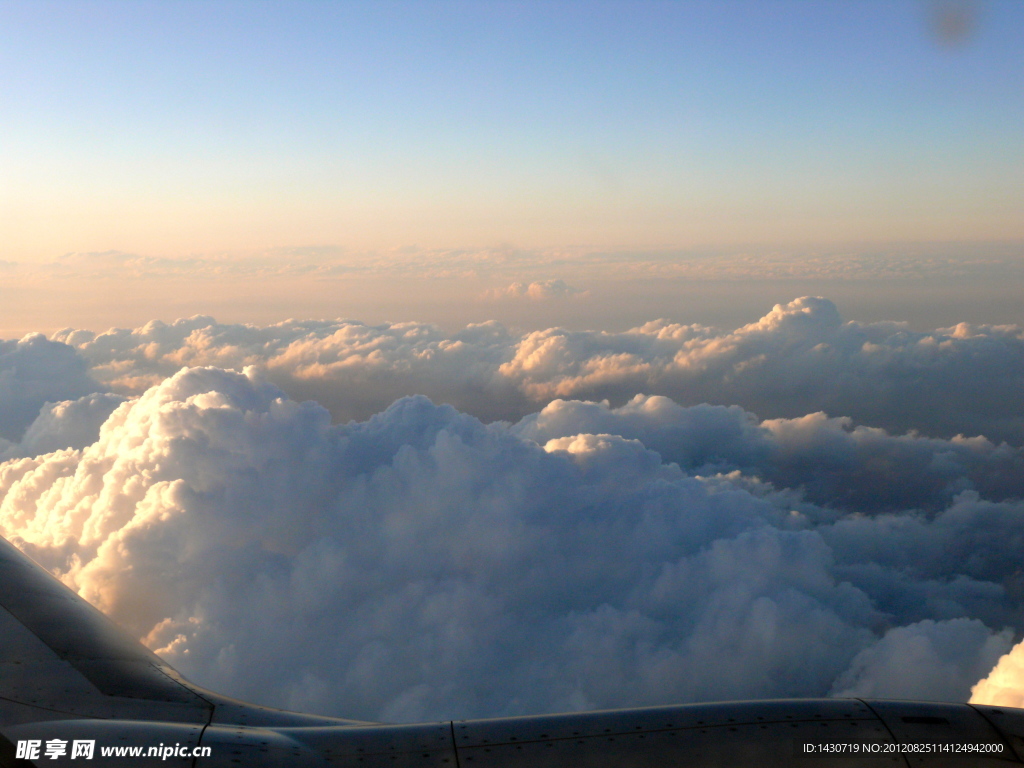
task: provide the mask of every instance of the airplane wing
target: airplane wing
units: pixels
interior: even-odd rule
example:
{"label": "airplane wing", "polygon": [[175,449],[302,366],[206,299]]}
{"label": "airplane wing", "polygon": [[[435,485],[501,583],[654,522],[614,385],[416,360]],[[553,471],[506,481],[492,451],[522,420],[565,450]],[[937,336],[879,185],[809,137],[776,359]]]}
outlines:
{"label": "airplane wing", "polygon": [[1024,710],[954,704],[843,699],[736,702],[474,721],[449,721],[412,725],[385,725],[298,714],[245,704],[194,686],[4,539],[0,538],[0,768],[31,766],[189,766],[197,768],[350,766],[356,768],[679,768],[923,766],[1001,768],[1024,763]]}

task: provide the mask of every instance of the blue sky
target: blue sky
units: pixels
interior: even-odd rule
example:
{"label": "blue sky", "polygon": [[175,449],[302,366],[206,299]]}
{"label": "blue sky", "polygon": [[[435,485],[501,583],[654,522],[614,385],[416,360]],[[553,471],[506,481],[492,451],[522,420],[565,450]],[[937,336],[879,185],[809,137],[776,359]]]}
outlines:
{"label": "blue sky", "polygon": [[971,4],[974,32],[958,45],[941,45],[931,30],[932,5],[921,3],[433,3],[6,3],[1,6],[3,150],[8,258],[37,260],[67,251],[118,249],[169,254],[316,244],[362,248],[479,246],[510,242],[527,246],[680,247],[741,243],[1009,239],[1021,236],[1024,96],[1024,7],[1016,3]]}

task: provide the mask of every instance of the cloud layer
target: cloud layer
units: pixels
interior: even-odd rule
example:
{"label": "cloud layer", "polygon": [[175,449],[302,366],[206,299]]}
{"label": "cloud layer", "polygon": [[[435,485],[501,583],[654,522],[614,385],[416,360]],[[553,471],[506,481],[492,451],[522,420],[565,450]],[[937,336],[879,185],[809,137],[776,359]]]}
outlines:
{"label": "cloud layer", "polygon": [[[972,686],[1012,646],[1024,597],[1018,567],[1024,528],[1016,449],[989,442],[891,435],[816,414],[763,421],[737,407],[685,406],[661,397],[640,396],[619,407],[593,402],[554,402],[516,424],[492,423],[418,397],[400,399],[366,421],[339,424],[316,402],[297,402],[270,381],[266,365],[240,373],[212,367],[180,370],[127,402],[95,395],[48,408],[24,434],[46,450],[64,434],[77,446],[0,463],[0,531],[200,683],[263,703],[368,719],[415,720],[738,698],[840,694],[966,698]],[[156,324],[141,334],[69,340],[94,358],[102,342],[119,352],[123,377],[158,375],[171,350],[186,351],[178,365],[205,353],[232,365],[257,346],[259,328],[230,338],[196,319],[198,333]],[[359,359],[393,367],[411,348],[475,358],[410,325],[400,334],[393,327],[360,331],[372,340],[401,338],[403,356],[367,346]],[[468,348],[509,348],[502,330],[483,326],[461,341]],[[819,303],[780,308],[781,321],[820,327]],[[301,347],[337,338],[309,326]],[[81,442],[107,411],[95,442]],[[875,484],[884,491],[880,502],[864,490]]]}
{"label": "cloud layer", "polygon": [[891,435],[878,428],[853,426],[849,417],[830,418],[820,411],[794,419],[758,420],[755,415],[738,407],[702,405],[683,407],[666,397],[638,395],[620,408],[611,409],[608,403],[556,400],[513,426],[513,433],[541,444],[580,433],[608,433],[638,440],[684,470],[702,475],[735,472],[764,479],[777,487],[800,488],[804,497],[817,504],[851,512],[874,512],[913,509],[936,512],[948,505],[957,494],[971,489],[992,500],[1024,497],[1024,450],[1004,444],[997,445],[983,437],[938,439],[913,435]]}
{"label": "cloud layer", "polygon": [[524,284],[523,274],[549,273],[554,269],[576,281],[596,278],[625,279],[641,278],[728,281],[805,279],[841,281],[918,281],[935,277],[971,280],[987,278],[1019,280],[1023,271],[1020,243],[953,243],[887,247],[793,250],[779,251],[729,249],[620,251],[580,247],[541,249],[507,247],[478,249],[428,249],[409,247],[378,251],[356,251],[335,246],[279,248],[240,253],[213,253],[174,257],[112,251],[67,253],[52,261],[40,263],[0,261],[0,268],[12,276],[84,280],[132,277],[164,279],[182,277],[213,279],[308,277],[321,280],[357,275],[428,278],[439,277],[484,277],[508,284],[511,279]]}
{"label": "cloud layer", "polygon": [[286,322],[270,326],[223,325],[206,316],[102,334],[65,329],[53,338],[72,346],[89,363],[91,374],[116,393],[138,394],[184,366],[259,367],[294,400],[314,399],[328,408],[336,420],[366,419],[403,395],[423,394],[483,419],[516,421],[557,399],[607,400],[618,407],[640,393],[667,396],[681,405],[737,405],[766,419],[794,419],[817,411],[899,434],[913,430],[931,437],[984,436],[995,443],[1024,444],[1024,331],[1016,326],[959,326],[918,334],[899,324],[844,322],[829,300],[807,297],[776,307],[759,321],[730,332],[657,320],[623,333],[550,329],[518,335],[496,323],[473,325],[451,335],[424,323],[395,323],[372,326],[352,321]]}
{"label": "cloud layer", "polygon": [[1002,656],[992,670],[972,688],[971,703],[984,704],[997,706],[1024,707],[1024,643],[1019,643],[1008,653]]}

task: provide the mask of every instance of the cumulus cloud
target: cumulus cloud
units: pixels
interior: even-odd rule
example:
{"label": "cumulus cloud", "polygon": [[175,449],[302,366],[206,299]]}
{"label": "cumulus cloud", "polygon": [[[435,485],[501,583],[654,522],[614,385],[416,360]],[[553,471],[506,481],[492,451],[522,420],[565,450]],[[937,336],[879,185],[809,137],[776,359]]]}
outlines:
{"label": "cumulus cloud", "polygon": [[624,401],[638,392],[667,395],[683,404],[706,403],[741,406],[763,417],[794,417],[818,410],[851,417],[858,422],[901,432],[917,429],[929,435],[949,437],[961,433],[1020,441],[1024,435],[1024,415],[1016,396],[1024,376],[1024,331],[1015,327],[972,327],[966,324],[926,334],[912,333],[899,324],[843,322],[834,304],[824,299],[807,297],[776,307],[762,319],[730,333],[657,321],[622,334],[549,330],[530,333],[517,343],[514,356],[498,370],[537,402],[562,397]]}
{"label": "cumulus cloud", "polygon": [[115,329],[101,334],[67,328],[53,337],[72,346],[89,362],[91,373],[111,389],[124,395],[139,394],[185,366],[212,366],[240,370],[250,365],[263,369],[269,379],[297,400],[315,400],[328,408],[336,420],[369,417],[404,395],[422,394],[491,420],[529,411],[529,400],[512,384],[494,375],[514,343],[514,337],[497,322],[472,325],[453,335],[431,325],[413,322],[372,325],[354,321],[288,321],[268,326],[218,324],[211,317],[197,316],[167,324],[156,320],[136,329]]}
{"label": "cumulus cloud", "polygon": [[366,419],[402,395],[423,394],[486,420],[518,420],[555,399],[608,400],[618,407],[640,393],[667,396],[682,405],[737,405],[765,419],[794,419],[817,411],[900,434],[914,430],[930,437],[983,436],[998,443],[1024,444],[1024,330],[1016,327],[963,325],[918,334],[899,324],[844,322],[831,301],[807,297],[776,307],[761,320],[730,332],[657,320],[623,333],[550,329],[519,335],[494,322],[470,326],[453,335],[426,324],[394,323],[372,326],[352,321],[286,322],[270,326],[224,325],[205,317],[98,334],[68,329],[53,338],[71,345],[90,363],[92,375],[120,394],[137,394],[185,365],[214,365],[238,370],[254,364],[295,400],[314,399],[330,409],[336,420]]}
{"label": "cumulus cloud", "polygon": [[[774,486],[770,472],[807,477],[819,443],[845,462],[861,440],[877,440],[884,450],[924,452],[926,465],[951,462],[978,485],[997,446],[868,433],[816,416],[788,423],[761,422],[739,408],[685,408],[660,398],[639,398],[620,408],[594,403],[555,403],[516,425],[491,423],[420,397],[402,399],[365,421],[337,425],[319,404],[292,400],[256,367],[240,373],[211,367],[181,370],[112,409],[93,443],[0,463],[0,531],[201,684],[264,703],[369,719],[412,720],[724,699],[874,691],[932,698],[967,698],[970,684],[1008,648],[1024,596],[1016,583],[1024,510],[1021,501],[983,499],[975,489],[922,491],[936,509],[862,512]],[[238,356],[254,346],[260,329],[242,329],[231,353],[223,336],[210,350]],[[168,333],[168,348],[199,350],[201,334],[183,348],[167,326],[148,329],[156,361],[166,356],[154,337]],[[473,331],[501,346],[501,331],[487,327]],[[95,415],[98,404],[64,409]]]}
{"label": "cumulus cloud", "polygon": [[[0,531],[200,683],[268,704],[368,719],[412,720],[769,696],[851,695],[962,699],[1001,656],[992,674],[973,689],[976,701],[1019,702],[1024,652],[1011,648],[1024,602],[1018,555],[1024,545],[1024,333],[1020,328],[965,325],[916,334],[899,324],[844,322],[828,300],[804,297],[734,331],[656,321],[622,333],[555,329],[519,334],[491,321],[450,333],[429,324],[291,320],[267,326],[221,324],[206,316],[100,333],[72,329],[0,343]],[[517,298],[571,293],[568,284],[554,281],[515,288]]]}
{"label": "cumulus cloud", "polygon": [[1019,643],[999,659],[987,676],[982,679],[972,688],[971,703],[999,706],[1024,707],[1024,643]]}
{"label": "cumulus cloud", "polygon": [[116,408],[127,399],[111,393],[94,393],[77,399],[45,404],[37,417],[27,429],[18,446],[18,450],[25,456],[34,456],[65,448],[83,448],[95,442],[102,425]]}
{"label": "cumulus cloud", "polygon": [[761,478],[778,487],[798,488],[814,503],[848,511],[874,512],[917,508],[934,512],[947,506],[960,491],[976,490],[989,500],[1024,497],[1024,450],[978,437],[945,440],[914,435],[891,435],[881,429],[854,425],[848,417],[831,418],[820,412],[793,419],[758,420],[755,415],[736,406],[699,405],[684,407],[665,397],[638,395],[623,406],[612,409],[607,402],[556,400],[512,427],[515,434],[541,443],[581,433],[609,433],[637,440],[688,471],[704,475],[737,471]]}
{"label": "cumulus cloud", "polygon": [[994,635],[978,620],[957,619],[935,622],[930,619],[888,631],[879,642],[859,653],[854,659],[850,667],[834,684],[833,694],[842,697],[927,699],[933,697],[952,702],[962,698],[964,690],[990,669],[995,662],[1010,647],[1012,634],[1008,629]]}
{"label": "cumulus cloud", "polygon": [[70,347],[60,342],[47,340],[42,334],[30,334],[18,341],[0,341],[0,437],[7,441],[18,441],[29,426],[39,415],[45,404],[74,399],[103,389],[90,375],[87,362]]}
{"label": "cumulus cloud", "polygon": [[571,286],[561,279],[547,280],[528,283],[515,282],[502,289],[492,289],[484,293],[485,298],[498,300],[505,299],[526,299],[536,301],[555,299],[563,299],[575,296],[583,296],[586,292]]}

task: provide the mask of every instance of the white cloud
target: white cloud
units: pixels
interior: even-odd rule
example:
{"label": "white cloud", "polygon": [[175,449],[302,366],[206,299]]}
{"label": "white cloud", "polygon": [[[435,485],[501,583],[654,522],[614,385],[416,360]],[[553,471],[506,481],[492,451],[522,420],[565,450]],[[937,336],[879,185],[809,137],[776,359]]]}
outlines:
{"label": "white cloud", "polygon": [[66,448],[83,448],[96,441],[101,427],[115,409],[125,401],[124,397],[110,393],[94,393],[77,399],[46,404],[26,431],[18,446],[19,453],[26,456],[34,456]]}
{"label": "white cloud", "polygon": [[928,436],[949,438],[959,434],[1024,445],[1024,403],[1017,394],[1024,377],[1024,331],[1017,327],[961,326],[917,334],[899,324],[843,322],[831,301],[806,297],[777,307],[761,320],[730,332],[657,320],[624,333],[551,329],[516,335],[495,323],[470,326],[453,335],[426,324],[394,323],[372,326],[352,321],[287,322],[265,327],[220,324],[204,317],[99,334],[66,329],[53,337],[74,346],[91,366],[92,375],[120,394],[139,393],[185,365],[213,365],[235,369],[254,364],[296,400],[315,399],[330,409],[336,420],[368,417],[404,394],[424,394],[484,419],[519,419],[558,398],[602,400],[621,406],[639,393],[668,396],[682,405],[737,405],[766,419],[793,419],[818,411],[899,434],[914,430]]}
{"label": "white cloud", "polygon": [[[253,367],[243,374],[202,367],[178,372],[112,411],[92,444],[0,463],[0,531],[202,684],[265,703],[373,719],[410,720],[751,697],[817,695],[858,686],[966,698],[972,674],[1004,651],[1022,599],[1005,585],[1017,569],[1024,504],[985,501],[969,490],[932,515],[903,511],[869,516],[827,509],[745,474],[746,468],[699,479],[651,449],[658,440],[683,455],[729,462],[747,456],[767,467],[786,445],[810,461],[815,441],[900,440],[883,435],[860,436],[820,417],[790,424],[762,424],[738,409],[685,409],[663,400],[644,397],[617,411],[591,403],[559,403],[517,426],[490,424],[421,398],[402,399],[365,422],[337,425],[320,405],[292,401]],[[943,664],[931,687],[921,664]],[[153,327],[146,337],[172,336],[182,330]],[[256,343],[242,331],[234,355]],[[923,451],[940,456],[939,441],[925,441]],[[224,355],[229,345],[223,335],[210,349]],[[475,333],[500,340],[500,333],[486,326]],[[574,433],[572,423],[602,425]]]}
{"label": "white cloud", "polygon": [[832,694],[842,697],[867,698],[904,698],[922,700],[956,701],[962,698],[965,689],[990,669],[999,657],[1008,651],[1013,633],[1009,630],[994,634],[979,620],[953,619],[939,622],[928,620],[890,630],[876,643],[858,654],[847,671],[835,683]]}
{"label": "white cloud", "polygon": [[[98,334],[75,329],[0,343],[0,520],[0,530],[201,683],[265,703],[373,719],[416,719],[768,696],[844,694],[961,699],[1002,653],[1000,664],[973,690],[976,701],[1024,702],[1020,646],[1007,653],[1024,605],[1018,557],[1024,542],[1024,333],[1018,328],[967,325],[916,334],[896,323],[844,323],[831,301],[803,297],[731,332],[658,321],[621,333],[551,329],[518,335],[493,321],[450,333],[429,324],[291,320],[269,326],[228,325],[203,316]],[[538,295],[572,289],[551,282]]]}
{"label": "white cloud", "polygon": [[991,671],[972,688],[971,703],[999,706],[1024,707],[1024,643],[1019,643],[999,659]]}
{"label": "white cloud", "polygon": [[10,441],[20,439],[26,429],[37,417],[45,404],[76,398],[98,391],[102,387],[90,376],[86,361],[65,344],[48,340],[40,334],[30,334],[18,341],[0,341],[0,437]]}
{"label": "white cloud", "polygon": [[834,305],[825,299],[805,297],[776,308],[760,320],[727,334],[700,326],[652,322],[626,333],[572,332],[556,329],[529,333],[516,344],[514,356],[500,367],[499,373],[539,403],[566,397],[624,402],[639,392],[666,395],[683,404],[707,403],[742,406],[764,418],[795,417],[818,410],[899,432],[915,429],[930,435],[981,434],[997,439],[1024,440],[1024,412],[1018,410],[1014,393],[1024,372],[1024,332],[1015,327],[972,327],[965,325],[925,334],[912,333],[897,323],[843,323]]}
{"label": "white cloud", "polygon": [[532,282],[528,284],[521,282],[515,282],[502,289],[492,289],[484,293],[484,298],[496,300],[509,299],[523,299],[538,301],[584,296],[588,292],[572,287],[561,279],[551,279],[549,280]]}
{"label": "white cloud", "polygon": [[215,366],[238,370],[251,365],[262,368],[270,380],[282,387],[296,400],[314,399],[329,408],[336,420],[369,417],[404,395],[425,394],[440,402],[449,402],[490,419],[526,411],[527,401],[511,382],[504,382],[493,375],[513,343],[508,331],[495,322],[469,326],[454,336],[423,323],[393,323],[374,326],[354,321],[287,321],[266,327],[220,324],[202,315],[168,324],[155,321],[134,330],[116,329],[100,334],[67,328],[53,337],[72,345],[90,362],[92,374],[121,394],[139,394],[185,366]]}
{"label": "white cloud", "polygon": [[556,400],[513,426],[514,433],[542,444],[551,440],[583,433],[609,433],[635,439],[688,471],[704,475],[737,471],[764,479],[779,487],[798,488],[814,503],[848,511],[874,512],[917,508],[934,511],[947,507],[957,494],[974,489],[990,500],[1024,497],[1024,450],[1004,444],[996,445],[984,438],[935,439],[912,435],[891,435],[878,428],[853,426],[849,417],[830,418],[820,411],[797,418],[759,421],[755,415],[736,406],[697,405],[684,408],[666,397],[638,395],[619,408],[611,408],[608,403]]}

